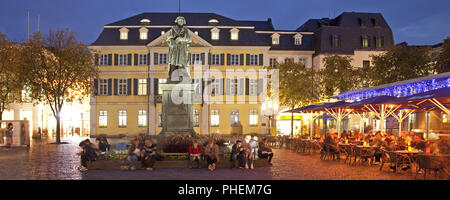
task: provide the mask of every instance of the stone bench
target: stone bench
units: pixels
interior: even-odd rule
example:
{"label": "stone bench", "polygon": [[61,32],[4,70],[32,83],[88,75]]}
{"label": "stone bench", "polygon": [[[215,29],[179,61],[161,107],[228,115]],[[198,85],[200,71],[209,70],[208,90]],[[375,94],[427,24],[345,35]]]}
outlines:
{"label": "stone bench", "polygon": [[[87,163],[88,169],[94,170],[107,169],[120,169],[120,166],[124,165],[124,160],[97,160],[99,161],[89,162]],[[162,161],[156,161],[154,167],[155,168],[187,168],[188,166],[189,160],[164,160]],[[261,167],[265,167],[269,166],[268,161],[264,159],[256,159],[254,162],[254,168]],[[230,160],[221,160],[217,164],[216,168],[230,168],[231,164]],[[207,168],[207,164],[206,160],[200,160],[200,168]],[[136,169],[141,169],[142,167],[139,161],[136,164]],[[193,161],[192,167],[197,167],[197,162]]]}

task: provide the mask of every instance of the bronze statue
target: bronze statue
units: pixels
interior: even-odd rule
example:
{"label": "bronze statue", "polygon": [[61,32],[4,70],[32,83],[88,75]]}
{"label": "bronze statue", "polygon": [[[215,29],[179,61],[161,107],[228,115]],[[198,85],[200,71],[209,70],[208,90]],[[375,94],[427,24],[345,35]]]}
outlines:
{"label": "bronze statue", "polygon": [[[190,81],[189,60],[189,45],[192,41],[192,40],[188,32],[188,29],[184,27],[186,21],[184,17],[178,16],[175,21],[176,25],[172,27],[168,33],[167,40],[166,40],[168,44],[169,48],[168,56],[169,72],[169,81],[175,80],[175,81],[179,80],[179,76],[187,77]],[[178,73],[187,73],[183,75],[177,73],[178,77],[172,77],[172,74],[176,69]]]}

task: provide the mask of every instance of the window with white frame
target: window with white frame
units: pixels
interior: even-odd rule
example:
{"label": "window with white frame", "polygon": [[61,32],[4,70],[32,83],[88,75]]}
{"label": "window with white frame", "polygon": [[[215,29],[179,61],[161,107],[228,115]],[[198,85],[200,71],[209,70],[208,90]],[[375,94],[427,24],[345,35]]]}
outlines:
{"label": "window with white frame", "polygon": [[203,64],[201,62],[201,54],[199,53],[192,53],[191,56],[191,65],[199,65]]}
{"label": "window with white frame", "polygon": [[219,40],[219,34],[220,30],[216,27],[215,27],[211,29],[211,39],[214,40]]}
{"label": "window with white frame", "polygon": [[98,95],[101,96],[108,95],[108,80],[106,79],[99,79],[98,84]]}
{"label": "window with white frame", "polygon": [[140,39],[143,40],[147,40],[148,38],[148,29],[144,27],[143,27],[139,29],[140,35]]}
{"label": "window with white frame", "polygon": [[162,87],[161,83],[162,84],[167,83],[167,79],[165,78],[161,78],[159,79],[158,80],[158,84],[159,82],[158,87],[158,94],[163,94]]}
{"label": "window with white frame", "polygon": [[118,65],[121,66],[128,65],[128,54],[124,53],[120,54],[118,54]]}
{"label": "window with white frame", "polygon": [[258,65],[258,59],[259,55],[255,54],[250,54],[250,65]]}
{"label": "window with white frame", "polygon": [[212,96],[219,95],[220,95],[220,79],[213,79],[211,82],[211,94]]}
{"label": "window with white frame", "polygon": [[258,110],[256,109],[250,109],[249,114],[249,125],[252,126],[257,126],[258,124]]}
{"label": "window with white frame", "polygon": [[230,65],[240,65],[240,55],[238,54],[231,54],[231,58],[230,61],[231,61]]}
{"label": "window with white frame", "polygon": [[194,117],[193,121],[194,127],[199,127],[200,123],[200,110],[198,109],[194,109]]}
{"label": "window with white frame", "polygon": [[120,29],[119,28],[120,34],[120,39],[123,40],[127,40],[128,38],[128,34],[129,30],[127,28],[123,27]]}
{"label": "window with white frame", "polygon": [[211,65],[220,65],[220,54],[211,54]]}
{"label": "window with white frame", "polygon": [[140,110],[138,110],[138,127],[146,127],[147,125],[147,111],[142,109]]}
{"label": "window with white frame", "polygon": [[270,58],[269,61],[269,63],[271,67],[275,67],[277,62],[277,59],[275,58]]}
{"label": "window with white frame", "polygon": [[301,45],[302,43],[302,35],[300,33],[296,33],[298,34],[294,35],[294,44],[297,45]]}
{"label": "window with white frame", "polygon": [[230,30],[231,35],[230,36],[231,38],[229,39],[234,40],[238,40],[239,36],[238,38],[239,34],[239,29],[235,28],[234,28]]}
{"label": "window with white frame", "polygon": [[118,95],[127,95],[128,93],[128,83],[127,79],[118,79]]}
{"label": "window with white frame", "polygon": [[161,65],[163,65],[167,64],[167,53],[159,53],[159,60],[158,58],[159,62],[157,62]]}
{"label": "window with white frame", "polygon": [[212,109],[211,112],[210,116],[211,126],[219,126],[220,120],[220,113],[218,109]]}
{"label": "window with white frame", "polygon": [[257,96],[258,88],[258,80],[256,79],[249,79],[249,95],[252,96]]}
{"label": "window with white frame", "polygon": [[107,127],[108,121],[108,115],[106,110],[100,110],[99,113],[99,127]]}
{"label": "window with white frame", "polygon": [[238,79],[230,79],[230,95],[237,95],[238,85]]}
{"label": "window with white frame", "polygon": [[272,45],[278,45],[280,42],[280,35],[277,33],[275,33],[271,35],[272,41]]}
{"label": "window with white frame", "polygon": [[146,65],[148,64],[147,61],[148,58],[146,57],[149,55],[145,54],[138,54],[138,65]]}
{"label": "window with white frame", "polygon": [[138,79],[138,95],[147,95],[147,79],[143,78],[145,79]]}
{"label": "window with white frame", "polygon": [[100,54],[99,59],[99,65],[103,66],[108,65],[108,54]]}
{"label": "window with white frame", "polygon": [[196,84],[195,92],[195,96],[200,97],[202,96],[202,80],[200,79],[193,79],[195,84]]}
{"label": "window with white frame", "polygon": [[119,110],[118,117],[118,124],[119,128],[124,127],[128,126],[127,125],[127,111],[125,110]]}
{"label": "window with white frame", "polygon": [[230,115],[230,125],[236,125],[239,121],[239,110],[235,109],[233,110],[231,110]]}

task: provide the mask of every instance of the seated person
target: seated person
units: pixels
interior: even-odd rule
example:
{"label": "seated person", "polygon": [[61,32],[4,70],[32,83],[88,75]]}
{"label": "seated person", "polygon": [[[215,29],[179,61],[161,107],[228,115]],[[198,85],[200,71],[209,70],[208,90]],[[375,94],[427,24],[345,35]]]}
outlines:
{"label": "seated person", "polygon": [[80,142],[79,147],[83,150],[80,152],[76,154],[81,157],[81,166],[78,167],[79,170],[83,172],[88,170],[87,167],[87,162],[89,161],[93,161],[97,160],[97,155],[95,151],[92,147],[90,147],[92,146],[85,141],[81,141],[83,142]]}
{"label": "seated person", "polygon": [[423,140],[421,135],[415,135],[414,138],[413,142],[411,143],[411,147],[412,147],[419,150],[424,151],[425,151],[426,145],[426,144]]}
{"label": "seated person", "polygon": [[242,141],[238,139],[235,144],[233,144],[231,151],[231,155],[230,159],[231,163],[231,168],[235,168],[236,166],[236,162],[238,159],[239,163],[239,167],[241,167],[243,162],[244,159],[245,161],[245,158],[242,158],[241,153],[243,150]]}
{"label": "seated person", "polygon": [[216,143],[215,145],[215,141],[213,139],[209,141],[209,142],[205,149],[205,154],[208,165],[208,169],[211,171],[214,171],[216,167],[216,164],[219,160],[219,147]]}
{"label": "seated person", "polygon": [[155,163],[156,153],[157,149],[156,144],[153,144],[151,140],[148,138],[144,140],[144,144],[140,151],[141,153],[141,162],[143,167],[146,168],[147,171],[152,171]]}
{"label": "seated person", "polygon": [[324,144],[329,147],[330,151],[335,154],[337,155],[337,158],[339,161],[340,157],[340,153],[339,148],[334,138],[333,139],[334,133],[333,135],[330,131],[325,138],[324,140]]}
{"label": "seated person", "polygon": [[380,162],[380,158],[382,157],[383,153],[381,150],[382,147],[383,149],[386,145],[385,141],[382,140],[382,137],[380,132],[377,132],[374,139],[370,144],[372,146],[376,146],[380,148],[376,150],[374,154],[375,160],[374,164],[376,164]]}
{"label": "seated person", "polygon": [[125,170],[129,170],[133,171],[136,169],[135,164],[136,161],[140,160],[140,153],[141,145],[138,139],[134,139],[128,150],[128,157],[127,155],[126,165],[121,167],[121,169]]}
{"label": "seated person", "polygon": [[96,149],[99,153],[100,154],[105,154],[107,149],[106,145],[101,141],[101,138],[96,138],[95,144],[96,148]]}
{"label": "seated person", "polygon": [[104,136],[100,138],[100,142],[104,145],[106,150],[104,151],[106,152],[110,150],[110,145],[106,137]]}
{"label": "seated person", "polygon": [[198,141],[193,141],[193,145],[191,146],[189,146],[189,168],[192,168],[192,162],[194,161],[198,162],[197,163],[198,168],[200,168],[200,160],[201,150],[201,146],[198,145]]}
{"label": "seated person", "polygon": [[268,159],[269,166],[270,165],[272,165],[271,161],[273,157],[273,153],[271,148],[269,147],[267,139],[264,139],[259,145],[260,148],[258,150],[258,157],[264,159]]}

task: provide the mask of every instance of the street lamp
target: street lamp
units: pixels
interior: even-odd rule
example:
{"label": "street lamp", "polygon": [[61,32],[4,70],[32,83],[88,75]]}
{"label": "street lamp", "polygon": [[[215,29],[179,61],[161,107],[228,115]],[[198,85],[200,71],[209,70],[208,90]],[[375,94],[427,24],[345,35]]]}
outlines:
{"label": "street lamp", "polygon": [[268,134],[271,135],[271,125],[272,119],[274,116],[278,111],[278,105],[275,101],[274,103],[270,101],[265,101],[267,102],[263,102],[261,109],[263,115],[269,118],[268,127]]}

